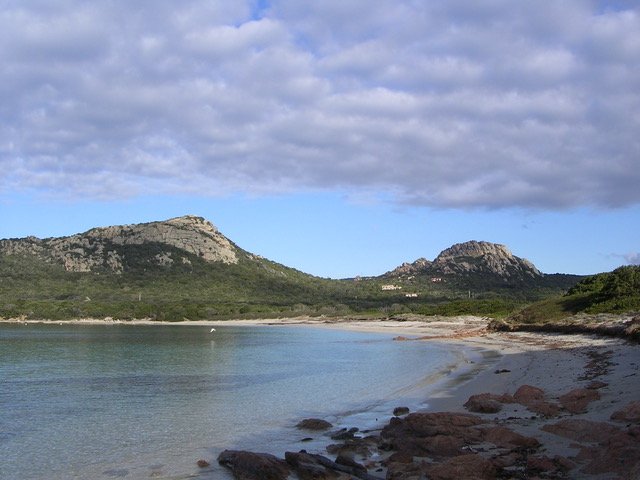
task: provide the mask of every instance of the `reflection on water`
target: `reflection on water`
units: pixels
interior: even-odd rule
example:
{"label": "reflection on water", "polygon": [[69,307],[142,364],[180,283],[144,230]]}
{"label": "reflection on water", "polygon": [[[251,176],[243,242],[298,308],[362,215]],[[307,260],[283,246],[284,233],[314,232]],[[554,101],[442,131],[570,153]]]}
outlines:
{"label": "reflection on water", "polygon": [[[387,416],[400,395],[405,403],[425,401],[425,378],[453,360],[455,355],[436,345],[419,342],[393,342],[390,335],[295,327],[219,327],[213,333],[205,326],[56,325],[0,325],[0,335],[0,478],[38,479],[103,478],[180,478],[199,472],[194,462],[199,458],[213,459],[223,448],[245,448],[282,454],[285,448],[313,448],[298,446],[300,434],[291,427],[301,418],[312,415],[328,418],[335,423],[361,421]],[[215,467],[201,478],[225,478]]]}

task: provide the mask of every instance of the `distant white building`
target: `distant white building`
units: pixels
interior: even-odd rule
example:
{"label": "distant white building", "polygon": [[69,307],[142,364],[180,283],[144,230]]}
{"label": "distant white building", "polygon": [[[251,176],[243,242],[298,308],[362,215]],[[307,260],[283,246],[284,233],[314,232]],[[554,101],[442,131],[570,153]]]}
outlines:
{"label": "distant white building", "polygon": [[405,297],[410,298],[416,298],[418,297],[418,293],[407,293],[406,292]]}
{"label": "distant white building", "polygon": [[382,285],[381,288],[384,291],[386,291],[399,290],[403,288],[401,286],[397,286],[393,284],[385,284],[387,285]]}

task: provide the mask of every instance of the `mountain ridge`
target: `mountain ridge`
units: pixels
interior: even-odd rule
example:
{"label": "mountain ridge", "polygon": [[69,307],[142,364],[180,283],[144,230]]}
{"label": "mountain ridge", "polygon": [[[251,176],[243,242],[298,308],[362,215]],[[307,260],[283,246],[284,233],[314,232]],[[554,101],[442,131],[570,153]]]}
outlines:
{"label": "mountain ridge", "polygon": [[[115,246],[142,245],[146,243],[156,243],[170,246],[198,256],[208,262],[218,261],[229,264],[234,264],[238,262],[239,249],[210,222],[201,217],[186,215],[166,220],[135,224],[95,227],[85,232],[63,237],[52,237],[41,239],[32,236],[21,239],[0,239],[0,253],[7,255],[35,255],[47,261],[62,263],[66,271],[77,272],[90,272],[96,269],[107,269],[120,274],[124,269],[122,255]],[[156,253],[157,264],[164,265],[176,261],[189,262],[185,256],[174,260],[171,253]]]}
{"label": "mountain ridge", "polygon": [[0,240],[0,317],[52,319],[85,318],[149,318],[161,320],[251,318],[270,316],[379,314],[417,313],[426,314],[510,312],[518,305],[565,291],[582,277],[568,275],[546,275],[539,272],[531,262],[512,255],[504,245],[473,241],[456,244],[444,250],[432,261],[422,259],[401,265],[391,272],[375,277],[340,279],[320,278],[245,251],[224,235],[210,222],[201,217],[188,215],[163,221],[93,228],[85,232],[63,237],[40,239],[33,237]]}
{"label": "mountain ridge", "polygon": [[[61,263],[67,272],[88,272],[106,269],[121,274],[125,267],[122,256],[117,246],[153,244],[166,245],[197,256],[207,262],[221,262],[227,264],[236,264],[242,255],[254,258],[262,258],[243,250],[219,231],[213,223],[202,217],[191,215],[184,215],[166,220],[92,228],[84,232],[66,236],[41,239],[32,236],[15,239],[0,239],[0,254],[11,255],[32,255],[53,263]],[[505,245],[482,241],[471,240],[466,242],[457,243],[441,251],[432,262],[422,257],[411,263],[406,262],[380,277],[389,277],[421,274],[430,275],[466,275],[474,273],[490,274],[513,279],[525,277],[538,278],[544,275],[528,260],[515,256]],[[149,261],[165,266],[177,262],[189,262],[187,257],[176,257],[176,252],[160,252]]]}
{"label": "mountain ridge", "polygon": [[395,269],[385,274],[386,277],[398,277],[416,275],[444,276],[453,275],[487,274],[494,275],[513,280],[521,280],[541,278],[545,275],[537,269],[532,262],[523,258],[513,255],[505,245],[482,241],[471,240],[463,243],[457,243],[439,253],[432,262],[422,257],[411,263],[404,263]]}

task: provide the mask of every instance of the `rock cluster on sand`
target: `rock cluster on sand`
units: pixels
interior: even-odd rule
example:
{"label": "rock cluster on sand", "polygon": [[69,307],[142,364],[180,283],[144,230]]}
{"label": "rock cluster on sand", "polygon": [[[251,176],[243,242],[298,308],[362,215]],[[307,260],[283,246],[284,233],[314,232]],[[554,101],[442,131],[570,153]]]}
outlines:
{"label": "rock cluster on sand", "polygon": [[[238,480],[335,479],[440,480],[488,480],[508,478],[580,478],[584,474],[609,474],[611,478],[631,479],[640,477],[640,402],[633,402],[610,415],[611,419],[620,423],[596,422],[577,417],[600,395],[595,388],[575,389],[559,397],[559,404],[549,401],[543,389],[523,384],[513,395],[485,393],[471,396],[465,406],[472,411],[491,413],[506,404],[519,404],[534,412],[540,412],[541,418],[560,417],[555,421],[542,425],[540,430],[571,441],[578,453],[573,457],[550,453],[538,438],[517,432],[509,422],[469,413],[449,412],[415,412],[402,417],[394,416],[378,435],[360,436],[357,428],[345,428],[326,434],[344,443],[330,445],[326,451],[337,456],[335,460],[305,451],[285,453],[284,460],[269,454],[224,450],[218,459],[219,463],[229,468]],[[299,423],[302,428],[331,425],[317,419],[309,419]]]}
{"label": "rock cluster on sand", "polygon": [[[540,350],[542,356],[528,356],[525,362],[510,362],[510,381],[502,384],[506,393],[472,393],[473,389],[463,389],[468,397],[463,410],[461,397],[454,403],[447,401],[449,411],[408,412],[405,408],[395,410],[383,429],[372,433],[348,427],[315,432],[334,441],[326,447],[327,456],[303,451],[285,453],[284,458],[246,452],[223,452],[218,459],[240,480],[267,479],[305,479],[426,480],[560,479],[627,480],[640,479],[640,402],[637,398],[637,379],[640,375],[636,346],[619,346],[620,351],[605,350],[608,346],[573,348],[569,351],[553,350],[558,341],[554,338],[552,350]],[[478,385],[489,386],[495,377],[486,375]],[[548,345],[549,339],[534,336],[531,340]],[[525,379],[540,385],[522,384],[516,379]],[[307,425],[323,424],[312,418]],[[561,370],[548,370],[559,367],[566,360]]]}

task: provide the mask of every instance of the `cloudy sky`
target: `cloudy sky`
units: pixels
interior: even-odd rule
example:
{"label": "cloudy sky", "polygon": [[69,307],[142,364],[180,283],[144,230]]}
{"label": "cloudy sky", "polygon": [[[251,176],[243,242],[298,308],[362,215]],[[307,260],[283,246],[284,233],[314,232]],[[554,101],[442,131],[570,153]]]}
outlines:
{"label": "cloudy sky", "polygon": [[96,226],[158,220],[189,213],[205,216],[243,248],[316,275],[338,277],[384,273],[404,261],[433,257],[453,243],[474,239],[506,243],[515,254],[529,259],[545,272],[593,273],[640,261],[640,9],[636,1],[563,0],[533,1],[392,0],[276,0],[86,1],[0,0],[0,237],[69,235]]}

